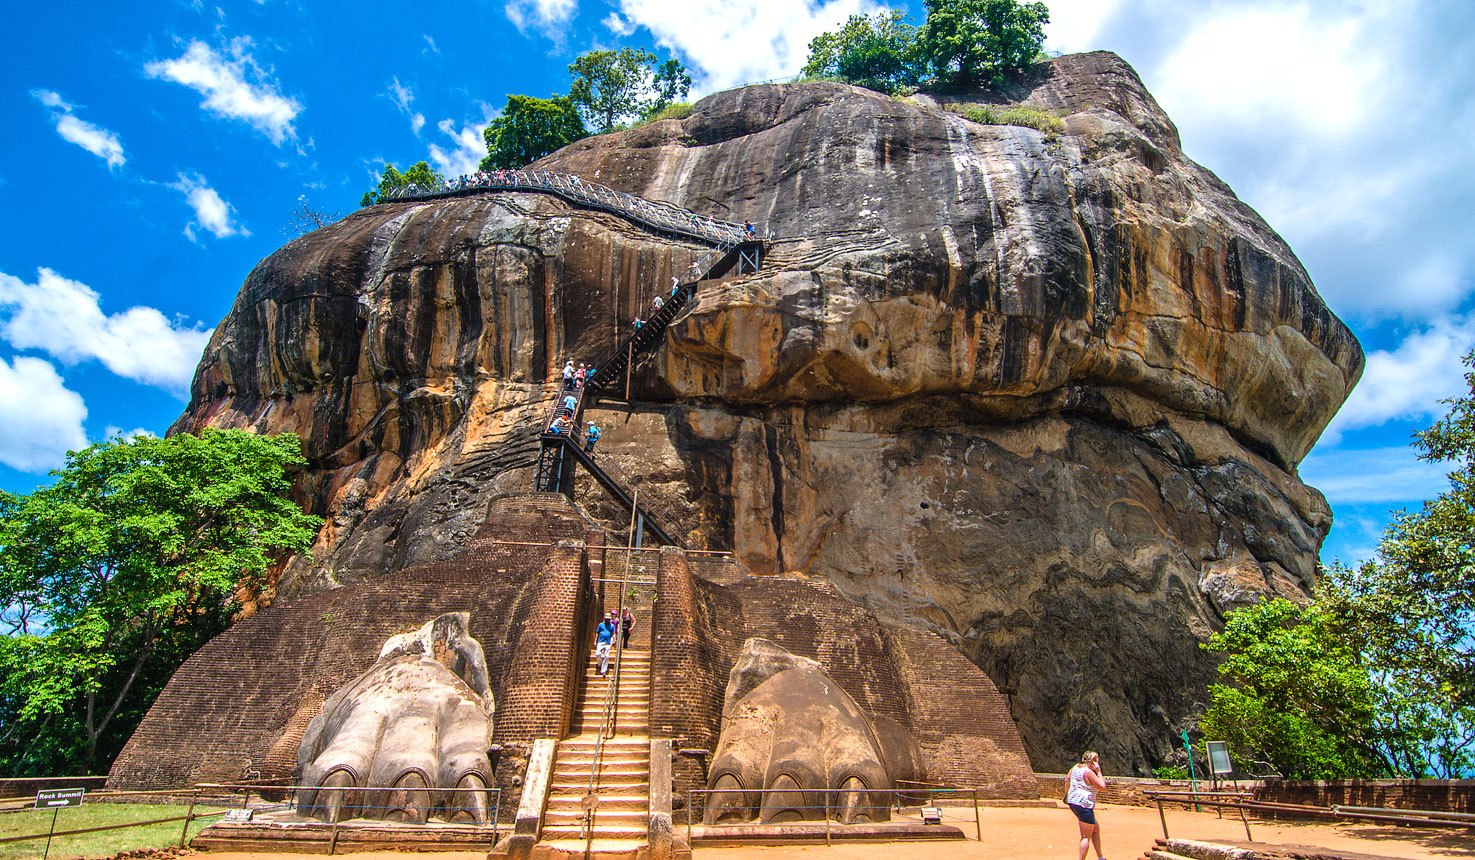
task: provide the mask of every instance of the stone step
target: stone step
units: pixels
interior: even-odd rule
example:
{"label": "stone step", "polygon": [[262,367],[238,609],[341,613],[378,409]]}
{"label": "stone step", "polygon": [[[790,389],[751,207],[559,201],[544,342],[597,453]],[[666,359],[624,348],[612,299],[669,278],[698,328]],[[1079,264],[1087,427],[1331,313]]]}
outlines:
{"label": "stone step", "polygon": [[[617,810],[638,811],[644,813],[648,811],[649,800],[647,794],[635,793],[610,794],[604,793],[602,785],[597,791],[600,801],[599,810]],[[585,787],[580,787],[579,791],[566,794],[550,793],[547,803],[547,810],[581,810],[581,803],[584,796]]]}
{"label": "stone step", "polygon": [[[595,788],[597,792],[612,792],[622,796],[627,795],[637,795],[648,798],[649,786],[648,779],[620,780],[601,779]],[[561,797],[581,798],[587,793],[589,782],[586,775],[582,780],[561,784],[555,789],[550,788],[550,798],[555,792]]]}
{"label": "stone step", "polygon": [[[649,762],[648,753],[632,751],[618,753],[607,750],[598,758],[602,765],[620,764],[648,766]],[[596,753],[592,750],[580,750],[576,751],[560,751],[556,763],[567,765],[579,765],[590,766],[594,765]]]}
{"label": "stone step", "polygon": [[[585,744],[591,748],[600,741],[598,735],[593,733],[571,735],[559,741],[559,750],[574,748]],[[606,749],[616,746],[637,746],[643,742],[648,751],[649,745],[649,736],[643,739],[637,738],[613,739],[605,739],[604,745]]]}
{"label": "stone step", "polygon": [[[607,809],[602,802],[596,813],[594,821],[595,827],[636,828],[644,829],[648,823],[648,811],[643,809]],[[583,819],[583,809],[576,807],[569,809],[549,809],[545,811],[544,827],[560,825],[579,825]]]}
{"label": "stone step", "polygon": [[[643,835],[635,839],[596,839],[588,845],[590,860],[631,860],[636,857],[638,852],[646,846],[646,839]],[[548,856],[554,858],[568,856],[583,860],[587,842],[583,839],[556,839],[542,841],[537,848],[549,851]],[[535,852],[533,860],[541,860],[540,856]]]}
{"label": "stone step", "polygon": [[[623,779],[627,781],[649,781],[649,766],[644,764],[632,764],[628,765],[602,765],[597,774],[601,780],[610,779]],[[579,767],[575,766],[561,767],[556,766],[550,778],[557,784],[576,784],[587,779],[594,770],[590,767]]]}
{"label": "stone step", "polygon": [[[597,818],[593,829],[594,839],[634,839],[643,840],[647,837],[648,824],[621,826],[607,826],[600,823]],[[561,824],[557,825],[544,825],[541,835],[542,840],[578,840],[582,843],[582,827],[577,824]]]}

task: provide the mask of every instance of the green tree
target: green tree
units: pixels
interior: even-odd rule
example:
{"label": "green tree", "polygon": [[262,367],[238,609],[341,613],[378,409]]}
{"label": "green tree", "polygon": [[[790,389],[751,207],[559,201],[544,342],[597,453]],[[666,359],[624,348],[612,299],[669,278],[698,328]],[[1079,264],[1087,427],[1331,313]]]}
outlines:
{"label": "green tree", "polygon": [[564,146],[589,135],[577,109],[568,97],[555,95],[546,100],[522,95],[509,95],[507,104],[500,116],[493,120],[484,131],[489,154],[480,163],[480,170],[520,168]]}
{"label": "green tree", "polygon": [[1044,25],[1049,22],[1049,10],[1043,2],[1021,3],[1016,0],[927,0],[928,15],[920,36],[920,52],[939,80],[963,89],[982,84],[998,85],[1028,68],[1037,56],[1044,39]]}
{"label": "green tree", "polygon": [[645,50],[626,47],[619,50],[595,50],[580,56],[568,68],[575,77],[570,86],[569,98],[579,109],[589,124],[601,133],[613,131],[621,120],[654,114],[688,93],[691,79],[684,66],[677,60],[671,59],[657,67],[655,56]]}
{"label": "green tree", "polygon": [[360,205],[367,206],[385,200],[387,192],[409,186],[413,186],[431,189],[440,187],[444,181],[443,177],[426,162],[421,160],[403,172],[398,171],[393,164],[385,164],[383,174],[377,187],[363,194]]}
{"label": "green tree", "polygon": [[1391,776],[1393,769],[1381,751],[1382,734],[1372,680],[1358,653],[1336,634],[1337,622],[1316,604],[1304,608],[1279,599],[1230,613],[1224,630],[1210,639],[1204,648],[1229,655],[1218,670],[1234,686],[1210,685],[1211,705],[1199,727],[1208,737],[1227,741],[1241,759],[1268,765],[1287,778],[1326,779]]}
{"label": "green tree", "polygon": [[823,33],[810,42],[808,62],[802,70],[809,77],[836,77],[850,83],[892,94],[902,87],[918,83],[923,69],[916,28],[906,23],[900,11],[893,10],[872,16],[852,15],[840,31]]}
{"label": "green tree", "polygon": [[659,113],[669,106],[686,98],[689,93],[692,79],[684,65],[674,58],[670,58],[656,68],[653,76],[652,87],[654,94],[645,112],[645,116],[651,116]]}
{"label": "green tree", "polygon": [[321,521],[289,502],[286,470],[303,464],[297,436],[263,437],[241,431],[206,431],[202,434],[99,443],[69,455],[54,483],[25,496],[0,494],[0,702],[0,763],[15,775],[104,769],[175,668],[197,647],[227,624],[237,589],[259,590],[272,564],[309,546]]}

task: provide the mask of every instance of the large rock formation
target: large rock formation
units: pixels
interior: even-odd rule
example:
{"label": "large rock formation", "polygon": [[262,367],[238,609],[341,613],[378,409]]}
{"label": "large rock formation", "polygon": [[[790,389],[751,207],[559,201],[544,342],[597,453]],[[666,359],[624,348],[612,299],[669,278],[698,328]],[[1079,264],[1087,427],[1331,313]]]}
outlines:
{"label": "large rock formation", "polygon": [[[1064,134],[971,123],[923,96],[906,102],[832,83],[757,86],[708,97],[689,116],[581,141],[538,165],[722,217],[753,220],[776,236],[760,273],[709,285],[632,380],[634,406],[592,413],[606,430],[601,449],[677,515],[696,544],[733,549],[755,573],[797,571],[828,578],[883,617],[928,626],[953,641],[1007,693],[1036,768],[1061,769],[1091,745],[1117,773],[1161,761],[1213,672],[1199,646],[1230,606],[1259,594],[1304,595],[1331,513],[1294,470],[1356,381],[1363,363],[1359,344],[1323,304],[1287,245],[1211,173],[1183,157],[1175,129],[1126,64],[1101,52],[1055,59],[1009,98],[1061,114]],[[288,593],[351,582],[451,554],[481,519],[486,498],[529,483],[546,383],[565,356],[593,362],[701,248],[654,236],[628,222],[534,194],[499,194],[371,207],[288,244],[253,270],[208,349],[177,431],[224,425],[303,434],[312,463],[299,485],[305,502],[329,517],[311,561],[289,564],[278,587]]]}

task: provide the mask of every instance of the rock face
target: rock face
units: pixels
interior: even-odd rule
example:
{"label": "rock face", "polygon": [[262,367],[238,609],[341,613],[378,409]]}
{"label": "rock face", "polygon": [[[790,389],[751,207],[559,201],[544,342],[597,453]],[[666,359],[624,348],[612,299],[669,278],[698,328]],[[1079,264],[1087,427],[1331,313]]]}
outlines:
{"label": "rock face", "polygon": [[[1304,595],[1331,515],[1320,494],[1300,482],[1294,469],[1359,378],[1363,358],[1357,341],[1323,304],[1288,246],[1217,178],[1182,155],[1175,129],[1128,66],[1111,54],[1060,57],[1008,98],[1062,115],[1065,134],[971,123],[922,96],[906,102],[825,82],[751,87],[703,99],[690,116],[580,141],[537,165],[733,220],[751,219],[775,236],[759,274],[711,283],[632,378],[632,404],[595,406],[602,451],[676,516],[694,545],[733,549],[754,573],[797,571],[828,578],[883,617],[928,626],[956,644],[1007,693],[1036,769],[1061,771],[1087,746],[1101,750],[1107,770],[1126,773],[1162,761],[1213,672],[1199,646],[1229,608],[1261,594]],[[529,485],[544,402],[563,358],[596,362],[635,316],[703,250],[536,194],[500,194],[371,207],[286,245],[253,270],[207,351],[177,431],[228,425],[304,435],[312,465],[299,482],[303,500],[328,519],[311,561],[289,563],[277,588],[290,595],[449,556],[480,520],[488,497]],[[579,496],[591,513],[617,519],[595,487]]]}

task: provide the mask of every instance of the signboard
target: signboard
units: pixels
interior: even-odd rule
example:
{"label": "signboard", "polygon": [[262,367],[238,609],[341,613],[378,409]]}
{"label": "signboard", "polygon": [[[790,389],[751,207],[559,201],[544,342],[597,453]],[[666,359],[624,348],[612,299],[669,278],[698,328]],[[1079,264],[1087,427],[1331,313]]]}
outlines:
{"label": "signboard", "polygon": [[227,822],[244,823],[253,821],[253,810],[249,809],[231,809],[226,812],[223,820]]}
{"label": "signboard", "polygon": [[1207,741],[1206,745],[1211,773],[1215,775],[1232,774],[1233,767],[1229,754],[1227,741]]}
{"label": "signboard", "polygon": [[42,790],[37,792],[35,802],[35,809],[55,809],[78,806],[82,805],[85,788]]}
{"label": "signboard", "polygon": [[942,818],[942,813],[940,807],[921,807],[921,813],[923,824],[941,824]]}

